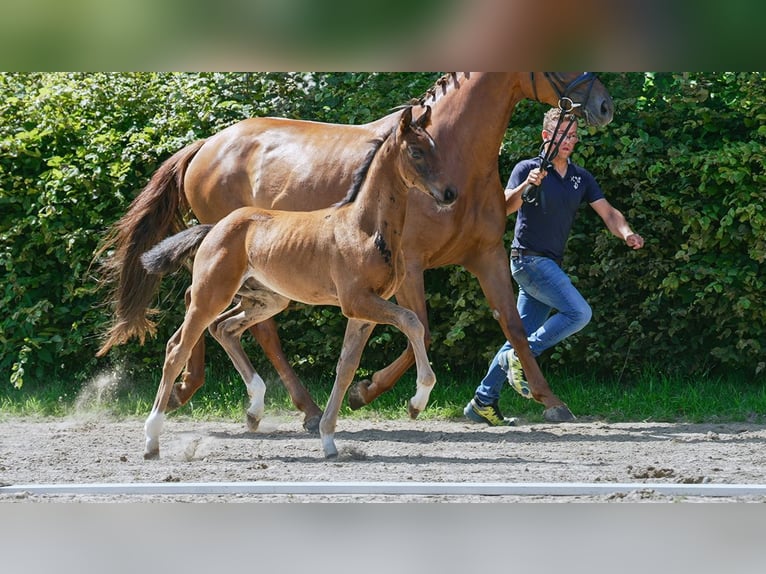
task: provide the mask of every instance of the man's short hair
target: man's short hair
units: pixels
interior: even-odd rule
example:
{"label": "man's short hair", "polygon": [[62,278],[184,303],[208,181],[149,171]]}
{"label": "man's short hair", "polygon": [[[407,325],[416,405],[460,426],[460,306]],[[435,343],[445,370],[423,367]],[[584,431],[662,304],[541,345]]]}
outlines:
{"label": "man's short hair", "polygon": [[[559,119],[562,113],[561,109],[557,107],[553,107],[545,113],[543,121],[543,129],[550,132],[554,132],[559,123]],[[569,126],[569,122],[573,120],[575,126],[579,127],[578,120],[574,114],[570,113],[565,113],[561,122],[565,129]]]}

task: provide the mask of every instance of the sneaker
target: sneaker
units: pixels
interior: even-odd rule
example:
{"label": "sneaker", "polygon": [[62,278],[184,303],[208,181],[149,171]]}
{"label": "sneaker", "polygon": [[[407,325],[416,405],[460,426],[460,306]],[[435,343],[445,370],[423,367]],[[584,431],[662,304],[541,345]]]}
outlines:
{"label": "sneaker", "polygon": [[498,406],[497,402],[488,405],[484,405],[474,397],[466,406],[463,411],[465,416],[470,420],[477,423],[484,423],[490,426],[515,426],[516,418],[507,418],[503,416]]}
{"label": "sneaker", "polygon": [[531,391],[520,361],[515,352],[512,348],[498,357],[499,366],[505,371],[509,383],[514,390],[524,398],[531,399],[532,395]]}

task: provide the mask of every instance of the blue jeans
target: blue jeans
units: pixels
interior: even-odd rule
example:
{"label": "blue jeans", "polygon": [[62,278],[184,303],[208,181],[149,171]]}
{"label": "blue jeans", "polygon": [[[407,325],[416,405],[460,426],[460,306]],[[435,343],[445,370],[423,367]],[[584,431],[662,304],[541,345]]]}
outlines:
{"label": "blue jeans", "polygon": [[[549,348],[585,327],[592,317],[591,308],[573,284],[568,276],[555,261],[546,257],[526,255],[511,260],[511,273],[518,287],[517,307],[527,336],[531,352],[536,357]],[[485,404],[497,401],[504,384],[507,380],[505,371],[498,365],[498,356],[512,348],[510,342],[506,341],[492,360],[487,373],[476,390],[476,396]],[[552,310],[558,311],[551,315]]]}

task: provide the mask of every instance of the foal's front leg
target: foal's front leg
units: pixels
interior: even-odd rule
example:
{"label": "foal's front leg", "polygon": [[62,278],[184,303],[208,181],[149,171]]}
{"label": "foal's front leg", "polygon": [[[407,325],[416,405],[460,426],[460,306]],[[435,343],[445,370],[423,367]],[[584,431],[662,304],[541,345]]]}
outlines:
{"label": "foal's front leg", "polygon": [[353,319],[348,319],[342,349],[336,369],[336,377],[332,391],[319,425],[320,435],[324,452],[327,458],[337,457],[338,452],[334,440],[334,436],[338,414],[345,394],[353,379],[361,358],[361,354],[374,327],[374,323]]}
{"label": "foal's front leg", "polygon": [[371,295],[366,297],[349,298],[343,307],[343,311],[346,316],[377,323],[388,324],[395,326],[407,337],[414,353],[417,372],[416,384],[417,388],[415,395],[411,398],[408,411],[411,417],[415,419],[426,406],[436,378],[429,362],[424,342],[424,336],[425,328],[415,313],[392,302],[376,296]]}
{"label": "foal's front leg", "polygon": [[408,411],[411,418],[416,418],[426,407],[436,379],[435,375],[430,365],[424,341],[425,328],[416,314],[410,310],[386,301],[393,307],[392,311],[395,317],[393,324],[407,336],[414,353],[417,372],[416,387],[416,393],[410,400]]}

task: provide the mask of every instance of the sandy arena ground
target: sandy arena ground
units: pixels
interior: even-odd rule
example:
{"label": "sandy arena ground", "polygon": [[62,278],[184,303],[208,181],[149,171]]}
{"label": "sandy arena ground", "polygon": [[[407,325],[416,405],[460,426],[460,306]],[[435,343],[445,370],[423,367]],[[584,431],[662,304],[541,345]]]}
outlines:
{"label": "sandy arena ground", "polygon": [[244,423],[215,421],[201,422],[174,415],[168,418],[161,436],[161,460],[143,460],[143,419],[116,420],[108,415],[86,414],[66,419],[3,419],[0,440],[0,483],[5,486],[22,484],[243,482],[262,481],[295,482],[368,482],[547,483],[640,483],[646,486],[631,492],[583,496],[542,496],[327,494],[100,495],[15,493],[0,492],[0,502],[149,501],[337,502],[360,501],[424,502],[601,501],[766,501],[765,496],[721,497],[672,496],[653,491],[652,484],[764,484],[766,426],[743,424],[694,425],[647,422],[611,424],[595,421],[493,428],[462,421],[339,419],[336,440],[341,455],[335,460],[325,460],[318,436],[304,432],[299,416],[266,417],[258,433],[247,432]]}

